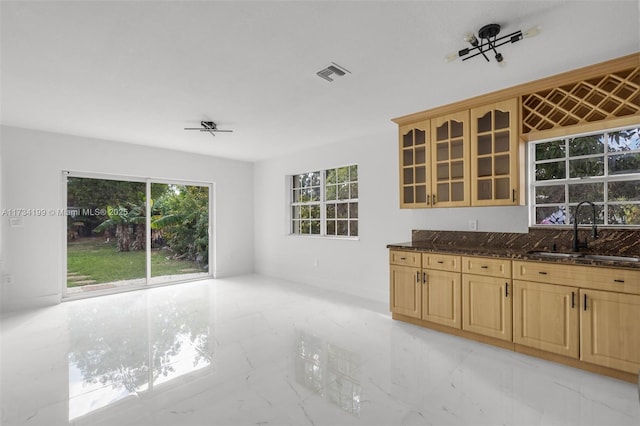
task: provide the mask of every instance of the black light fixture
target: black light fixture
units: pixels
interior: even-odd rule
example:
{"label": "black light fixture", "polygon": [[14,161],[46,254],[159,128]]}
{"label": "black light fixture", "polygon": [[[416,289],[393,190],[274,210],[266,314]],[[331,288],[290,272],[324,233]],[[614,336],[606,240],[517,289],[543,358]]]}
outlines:
{"label": "black light fixture", "polygon": [[459,56],[464,61],[480,55],[482,55],[488,63],[490,60],[486,53],[491,53],[497,62],[502,65],[504,60],[504,56],[495,49],[508,43],[514,43],[526,37],[531,37],[538,34],[541,30],[536,26],[524,32],[518,30],[498,38],[501,28],[499,24],[492,23],[484,26],[478,32],[478,36],[470,33],[465,37],[465,41],[471,44],[471,47],[467,47],[447,56],[448,61],[456,60]]}
{"label": "black light fixture", "polygon": [[194,130],[202,132],[207,132],[211,134],[213,136],[215,136],[215,132],[234,132],[231,130],[226,130],[218,129],[216,123],[212,121],[200,121],[201,127],[189,128],[184,128],[184,130]]}

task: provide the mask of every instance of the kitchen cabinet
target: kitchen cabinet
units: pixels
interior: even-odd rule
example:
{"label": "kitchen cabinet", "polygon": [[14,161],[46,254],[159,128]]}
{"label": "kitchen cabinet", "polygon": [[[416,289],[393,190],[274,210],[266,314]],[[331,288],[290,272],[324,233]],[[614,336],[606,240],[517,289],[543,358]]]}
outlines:
{"label": "kitchen cabinet", "polygon": [[498,259],[464,256],[462,260],[462,329],[468,331],[508,341],[512,341],[512,310],[511,261],[507,259]]}
{"label": "kitchen cabinet", "polygon": [[421,267],[407,266],[407,264],[416,264],[417,260],[412,257],[421,254],[399,251],[390,251],[390,306],[391,312],[459,329],[461,328],[461,289],[460,256],[455,256],[439,254],[423,253],[420,260]]}
{"label": "kitchen cabinet", "polygon": [[640,369],[640,270],[636,270],[523,261],[513,261],[513,272],[515,291],[514,320],[515,324],[514,337],[515,343],[579,359],[597,365],[636,374]]}
{"label": "kitchen cabinet", "polygon": [[430,142],[430,120],[424,120],[419,122],[402,126],[399,129],[399,142],[400,148],[399,152],[400,170],[400,208],[423,208],[429,206],[431,199],[430,195],[431,187]]}
{"label": "kitchen cabinet", "polygon": [[469,110],[431,119],[431,136],[432,142],[431,146],[432,158],[431,164],[432,176],[432,207],[449,207],[468,206],[470,198],[469,158],[470,154],[469,133]]}
{"label": "kitchen cabinet", "polygon": [[514,280],[513,300],[514,306],[514,331],[513,335],[515,343],[577,359],[579,355],[579,324],[578,289],[573,287],[551,284]]}
{"label": "kitchen cabinet", "polygon": [[416,252],[392,251],[390,253],[390,308],[391,312],[419,319],[421,318],[422,279],[421,268],[421,254]]}
{"label": "kitchen cabinet", "polygon": [[513,99],[471,109],[471,206],[482,206],[517,205],[519,197],[519,153],[521,149],[518,136],[518,100]]}
{"label": "kitchen cabinet", "polygon": [[484,106],[459,111],[417,122],[400,126],[400,206],[404,208],[519,205],[520,170],[519,165],[523,148],[519,143],[517,122],[518,114],[518,100],[514,98],[506,101],[492,103]]}
{"label": "kitchen cabinet", "polygon": [[[580,337],[581,357],[583,361],[632,373],[640,373],[640,295],[635,295],[587,289],[580,289],[580,301],[582,305],[580,312],[580,321],[581,333]],[[640,280],[635,283],[640,285]]]}

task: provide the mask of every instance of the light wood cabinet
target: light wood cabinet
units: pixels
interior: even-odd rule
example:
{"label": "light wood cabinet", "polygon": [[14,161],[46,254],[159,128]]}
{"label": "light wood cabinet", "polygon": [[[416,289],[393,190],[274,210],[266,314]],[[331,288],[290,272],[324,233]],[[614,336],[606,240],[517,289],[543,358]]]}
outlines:
{"label": "light wood cabinet", "polygon": [[419,319],[421,318],[422,298],[422,280],[420,268],[395,265],[390,265],[390,308],[391,312]]}
{"label": "light wood cabinet", "polygon": [[[390,308],[391,312],[460,329],[461,325],[461,291],[460,256],[456,256],[433,253],[421,253],[391,250],[390,255]],[[414,256],[421,256],[418,262]],[[409,264],[419,266],[405,266]]]}
{"label": "light wood cabinet", "polygon": [[517,205],[519,196],[519,155],[518,120],[518,99],[509,100],[471,109],[471,206]]}
{"label": "light wood cabinet", "polygon": [[581,359],[587,362],[636,374],[640,371],[640,295],[635,295],[593,290],[580,289],[580,321],[581,333],[580,337]]}
{"label": "light wood cabinet", "polygon": [[640,369],[640,269],[616,268],[538,261],[516,260],[426,252],[390,250],[390,306],[395,318],[427,327],[592,371],[636,382]]}
{"label": "light wood cabinet", "polygon": [[422,319],[447,326],[459,329],[461,328],[461,274],[458,272],[450,272],[438,270],[423,269],[424,276],[422,298]]}
{"label": "light wood cabinet", "polygon": [[400,208],[516,205],[520,203],[520,184],[523,179],[519,165],[523,158],[523,147],[519,146],[518,129],[518,99],[507,100],[399,126],[400,190]]}
{"label": "light wood cabinet", "polygon": [[469,110],[431,119],[432,158],[431,162],[432,178],[432,207],[449,207],[468,206],[470,198],[470,179],[469,158],[470,154],[469,133]]}
{"label": "light wood cabinet", "polygon": [[468,331],[508,341],[512,341],[512,314],[511,261],[504,259],[497,259],[470,257],[462,257],[463,272],[462,277],[462,329]]}
{"label": "light wood cabinet", "polygon": [[430,120],[426,120],[403,126],[399,128],[400,151],[399,152],[400,174],[400,208],[423,208],[429,206],[431,200],[430,193],[431,189],[430,140]]}
{"label": "light wood cabinet", "polygon": [[514,280],[513,285],[514,320],[513,335],[515,343],[577,359],[579,355],[579,310],[578,301],[579,293],[578,288],[558,285]]}
{"label": "light wood cabinet", "polygon": [[640,271],[636,270],[522,261],[513,261],[513,270],[515,290],[514,320],[515,324],[514,339],[515,343],[575,358],[594,364],[632,373],[640,372]]}

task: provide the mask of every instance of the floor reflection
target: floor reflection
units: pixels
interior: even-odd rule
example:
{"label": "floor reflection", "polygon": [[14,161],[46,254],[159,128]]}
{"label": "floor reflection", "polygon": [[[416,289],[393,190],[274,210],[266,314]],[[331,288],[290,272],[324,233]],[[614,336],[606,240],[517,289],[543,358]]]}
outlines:
{"label": "floor reflection", "polygon": [[213,349],[210,344],[209,304],[206,298],[201,298],[199,303],[182,303],[175,297],[165,297],[161,300],[154,300],[154,295],[146,294],[128,305],[79,305],[77,309],[70,310],[70,333],[71,343],[68,357],[69,367],[69,421],[123,400],[151,392],[160,385],[197,370],[212,366]]}
{"label": "floor reflection", "polygon": [[295,343],[295,378],[298,383],[313,391],[345,411],[359,417],[361,410],[361,395],[362,389],[360,379],[359,368],[362,363],[360,355],[329,342],[304,330],[294,329]]}

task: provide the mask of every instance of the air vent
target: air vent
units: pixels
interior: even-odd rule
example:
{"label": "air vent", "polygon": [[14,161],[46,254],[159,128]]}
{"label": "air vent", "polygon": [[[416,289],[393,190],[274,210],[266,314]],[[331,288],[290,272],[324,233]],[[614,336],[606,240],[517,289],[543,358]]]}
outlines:
{"label": "air vent", "polygon": [[331,61],[331,65],[317,72],[317,75],[326,80],[332,83],[335,79],[331,77],[341,77],[346,75],[346,73],[351,73],[347,69]]}

